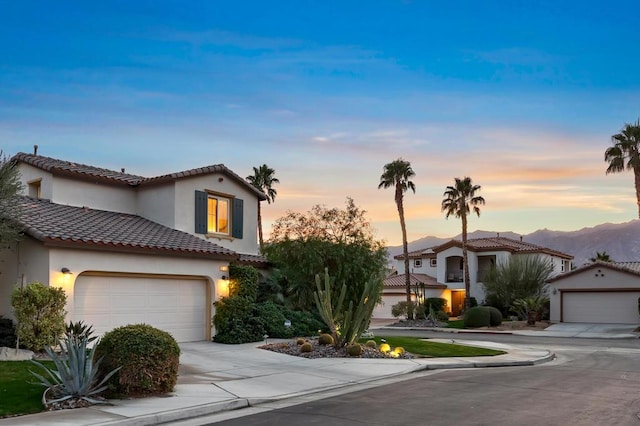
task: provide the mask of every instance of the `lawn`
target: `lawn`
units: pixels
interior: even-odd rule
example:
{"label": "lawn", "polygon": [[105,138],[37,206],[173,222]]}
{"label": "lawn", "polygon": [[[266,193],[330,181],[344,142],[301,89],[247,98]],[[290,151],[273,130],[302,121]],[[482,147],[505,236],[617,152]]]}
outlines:
{"label": "lawn", "polygon": [[[433,342],[414,337],[388,336],[378,336],[373,339],[379,346],[383,338],[393,348],[400,346],[415,356],[424,357],[460,357],[483,356],[491,356],[504,354],[505,352],[497,350],[461,345],[445,343]],[[364,343],[367,339],[360,340]]]}
{"label": "lawn", "polygon": [[448,321],[447,322],[447,326],[445,327],[450,328],[463,329],[464,327],[464,320],[450,320]]}
{"label": "lawn", "polygon": [[[44,387],[40,385],[29,383],[38,380],[29,373],[29,370],[41,372],[40,368],[28,361],[4,361],[0,363],[0,417],[15,415],[35,413],[43,410],[41,399]],[[55,365],[50,361],[42,362],[49,367],[53,367]]]}

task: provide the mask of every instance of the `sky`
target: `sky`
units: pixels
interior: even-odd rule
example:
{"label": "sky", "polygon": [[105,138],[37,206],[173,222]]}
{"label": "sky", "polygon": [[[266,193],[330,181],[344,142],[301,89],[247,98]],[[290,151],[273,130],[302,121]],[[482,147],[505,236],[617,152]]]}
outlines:
{"label": "sky", "polygon": [[442,192],[458,177],[471,176],[486,201],[480,216],[469,219],[469,230],[511,231],[525,234],[542,228],[570,231],[607,222],[620,223],[638,218],[632,172],[605,176],[604,150],[611,145],[611,136],[640,117],[639,1],[375,1],[159,1],[45,2],[0,0],[0,147],[6,155],[32,151],[35,143],[42,155],[150,177],[221,162],[243,177],[263,163],[275,169],[280,182],[275,202],[262,208],[266,235],[274,221],[290,210],[304,212],[316,204],[343,208],[347,196],[366,211],[378,237],[393,246],[402,242],[393,189],[377,189],[384,165],[400,157],[412,163],[416,192],[405,195],[408,241],[427,236],[452,237],[460,232],[460,221],[441,212]]}

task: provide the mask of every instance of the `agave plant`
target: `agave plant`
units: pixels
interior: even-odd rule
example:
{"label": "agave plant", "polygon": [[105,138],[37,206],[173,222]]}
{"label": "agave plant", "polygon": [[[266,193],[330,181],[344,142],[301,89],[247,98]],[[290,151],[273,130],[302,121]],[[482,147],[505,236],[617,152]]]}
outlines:
{"label": "agave plant", "polygon": [[94,398],[101,392],[107,389],[107,382],[120,368],[113,370],[98,382],[97,376],[102,357],[94,363],[94,353],[97,345],[90,349],[86,348],[89,341],[88,335],[80,336],[67,332],[64,340],[57,339],[57,343],[61,349],[60,355],[49,347],[45,348],[46,353],[50,356],[55,365],[55,369],[48,368],[38,361],[31,361],[47,373],[48,378],[31,370],[31,374],[39,380],[38,384],[45,386],[52,394],[54,398],[48,403],[56,403],[71,399],[81,399],[93,404],[103,403],[104,401]]}
{"label": "agave plant", "polygon": [[66,326],[66,332],[65,334],[67,338],[74,338],[76,339],[87,338],[87,343],[91,343],[97,339],[97,336],[92,336],[94,331],[92,326],[86,324],[82,321],[75,322],[71,321]]}

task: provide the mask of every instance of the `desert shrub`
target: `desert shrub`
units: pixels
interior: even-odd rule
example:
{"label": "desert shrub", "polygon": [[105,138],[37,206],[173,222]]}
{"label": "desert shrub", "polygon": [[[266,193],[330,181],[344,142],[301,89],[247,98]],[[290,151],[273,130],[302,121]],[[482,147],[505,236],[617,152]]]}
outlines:
{"label": "desert shrub", "polygon": [[254,268],[255,267],[235,264],[229,264],[229,295],[244,297],[253,302],[256,301],[258,293],[258,286],[260,275],[258,271]]}
{"label": "desert shrub", "polygon": [[[400,301],[392,306],[391,310],[391,314],[395,317],[397,318],[402,316],[407,317],[408,313],[408,307],[409,305],[407,301]],[[416,304],[415,302],[411,302],[412,308],[413,308],[412,312],[416,312]],[[424,315],[424,310],[423,313]]]}
{"label": "desert shrub", "polygon": [[313,351],[313,347],[311,343],[310,342],[306,342],[300,346],[300,351],[303,353],[308,353]]}
{"label": "desert shrub", "polygon": [[15,347],[16,343],[16,333],[14,325],[12,320],[8,318],[2,318],[0,315],[0,347]]}
{"label": "desert shrub", "polygon": [[216,311],[213,322],[216,329],[216,334],[213,339],[217,343],[235,344],[253,342],[262,340],[265,333],[264,325],[261,318],[254,316],[254,305],[251,301],[244,297],[238,296],[232,296],[228,297],[224,297],[215,303]]}
{"label": "desert shrub", "polygon": [[431,306],[436,312],[439,311],[446,311],[447,305],[448,304],[447,300],[448,299],[432,297],[434,298],[429,298],[425,299],[424,305],[427,306]]}
{"label": "desert shrub", "polygon": [[55,344],[56,339],[64,333],[65,329],[64,318],[65,314],[66,294],[62,288],[50,287],[38,282],[33,282],[22,288],[16,286],[11,295],[11,302],[17,322],[16,333],[20,343],[27,348],[36,351],[40,351],[47,347]]}
{"label": "desert shrub", "polygon": [[484,307],[472,307],[465,312],[463,321],[464,327],[474,328],[478,327],[489,326],[490,324],[490,314],[489,310]]}
{"label": "desert shrub", "polygon": [[96,354],[98,358],[104,357],[100,368],[101,376],[118,367],[123,367],[109,380],[110,394],[123,395],[154,395],[167,393],[172,391],[177,381],[180,349],[174,338],[166,332],[145,324],[136,324],[119,327],[105,334],[97,345]]}
{"label": "desert shrub", "polygon": [[363,350],[361,345],[357,343],[355,343],[347,346],[347,354],[350,356],[359,356],[361,355]]}
{"label": "desert shrub", "polygon": [[481,308],[483,308],[489,311],[490,317],[490,326],[499,326],[502,322],[502,314],[499,309],[496,308],[491,306],[484,306]]}
{"label": "desert shrub", "polygon": [[330,334],[324,333],[322,334],[320,334],[318,338],[318,343],[321,345],[332,345],[334,344],[334,340],[332,336]]}
{"label": "desert shrub", "polygon": [[437,311],[436,314],[436,318],[438,321],[445,322],[449,320],[449,316],[446,312],[442,311]]}
{"label": "desert shrub", "polygon": [[423,305],[416,305],[414,311],[413,311],[415,320],[416,319],[424,319],[428,313],[427,308]]}

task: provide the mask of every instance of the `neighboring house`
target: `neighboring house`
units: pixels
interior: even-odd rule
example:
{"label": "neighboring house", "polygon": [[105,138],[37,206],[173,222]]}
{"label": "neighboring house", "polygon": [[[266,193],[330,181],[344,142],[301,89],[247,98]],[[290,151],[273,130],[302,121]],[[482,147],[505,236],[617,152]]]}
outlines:
{"label": "neighboring house", "polygon": [[[390,276],[385,280],[382,295],[382,303],[376,305],[373,314],[373,318],[393,318],[391,311],[392,306],[399,302],[406,301],[406,291],[405,274]],[[411,273],[410,278],[413,298],[422,298],[424,293],[431,297],[439,297],[446,298],[447,285],[442,284],[438,284],[434,278],[425,274],[417,273]]]}
{"label": "neighboring house", "polygon": [[211,339],[212,335],[211,319],[214,312],[213,302],[228,293],[228,268],[230,261],[266,267],[266,260],[260,255],[257,240],[257,205],[266,196],[223,165],[216,165],[150,178],[20,152],[12,158],[17,162],[27,192],[22,201],[22,216],[20,221],[26,235],[15,247],[0,251],[0,315],[12,317],[9,296],[14,286],[36,281],[64,288],[68,296],[67,320],[84,320],[101,334],[117,326],[143,322],[171,332],[179,342]]}
{"label": "neighboring house", "polygon": [[640,262],[604,262],[598,261],[583,266],[550,280],[550,322],[603,323],[638,324],[640,319],[639,311],[640,289]]}
{"label": "neighboring house", "polygon": [[[444,289],[427,287],[424,297],[441,297],[447,299],[449,312],[455,316],[460,315],[464,305],[465,289],[463,275],[463,265],[462,242],[458,240],[451,240],[441,245],[427,249],[414,251],[409,253],[410,265],[410,273],[415,274],[424,274],[429,277],[428,282],[445,286]],[[551,260],[554,266],[554,274],[559,274],[571,270],[571,263],[573,256],[557,251],[525,242],[498,236],[497,237],[472,239],[467,241],[470,282],[470,296],[475,298],[479,304],[485,300],[485,294],[482,279],[490,267],[506,261],[512,256],[537,255]],[[397,261],[398,276],[404,280],[404,257],[401,253],[393,258]],[[394,277],[385,279],[385,289],[389,286]],[[383,301],[391,300],[383,296]],[[378,314],[387,313],[382,311]]]}

